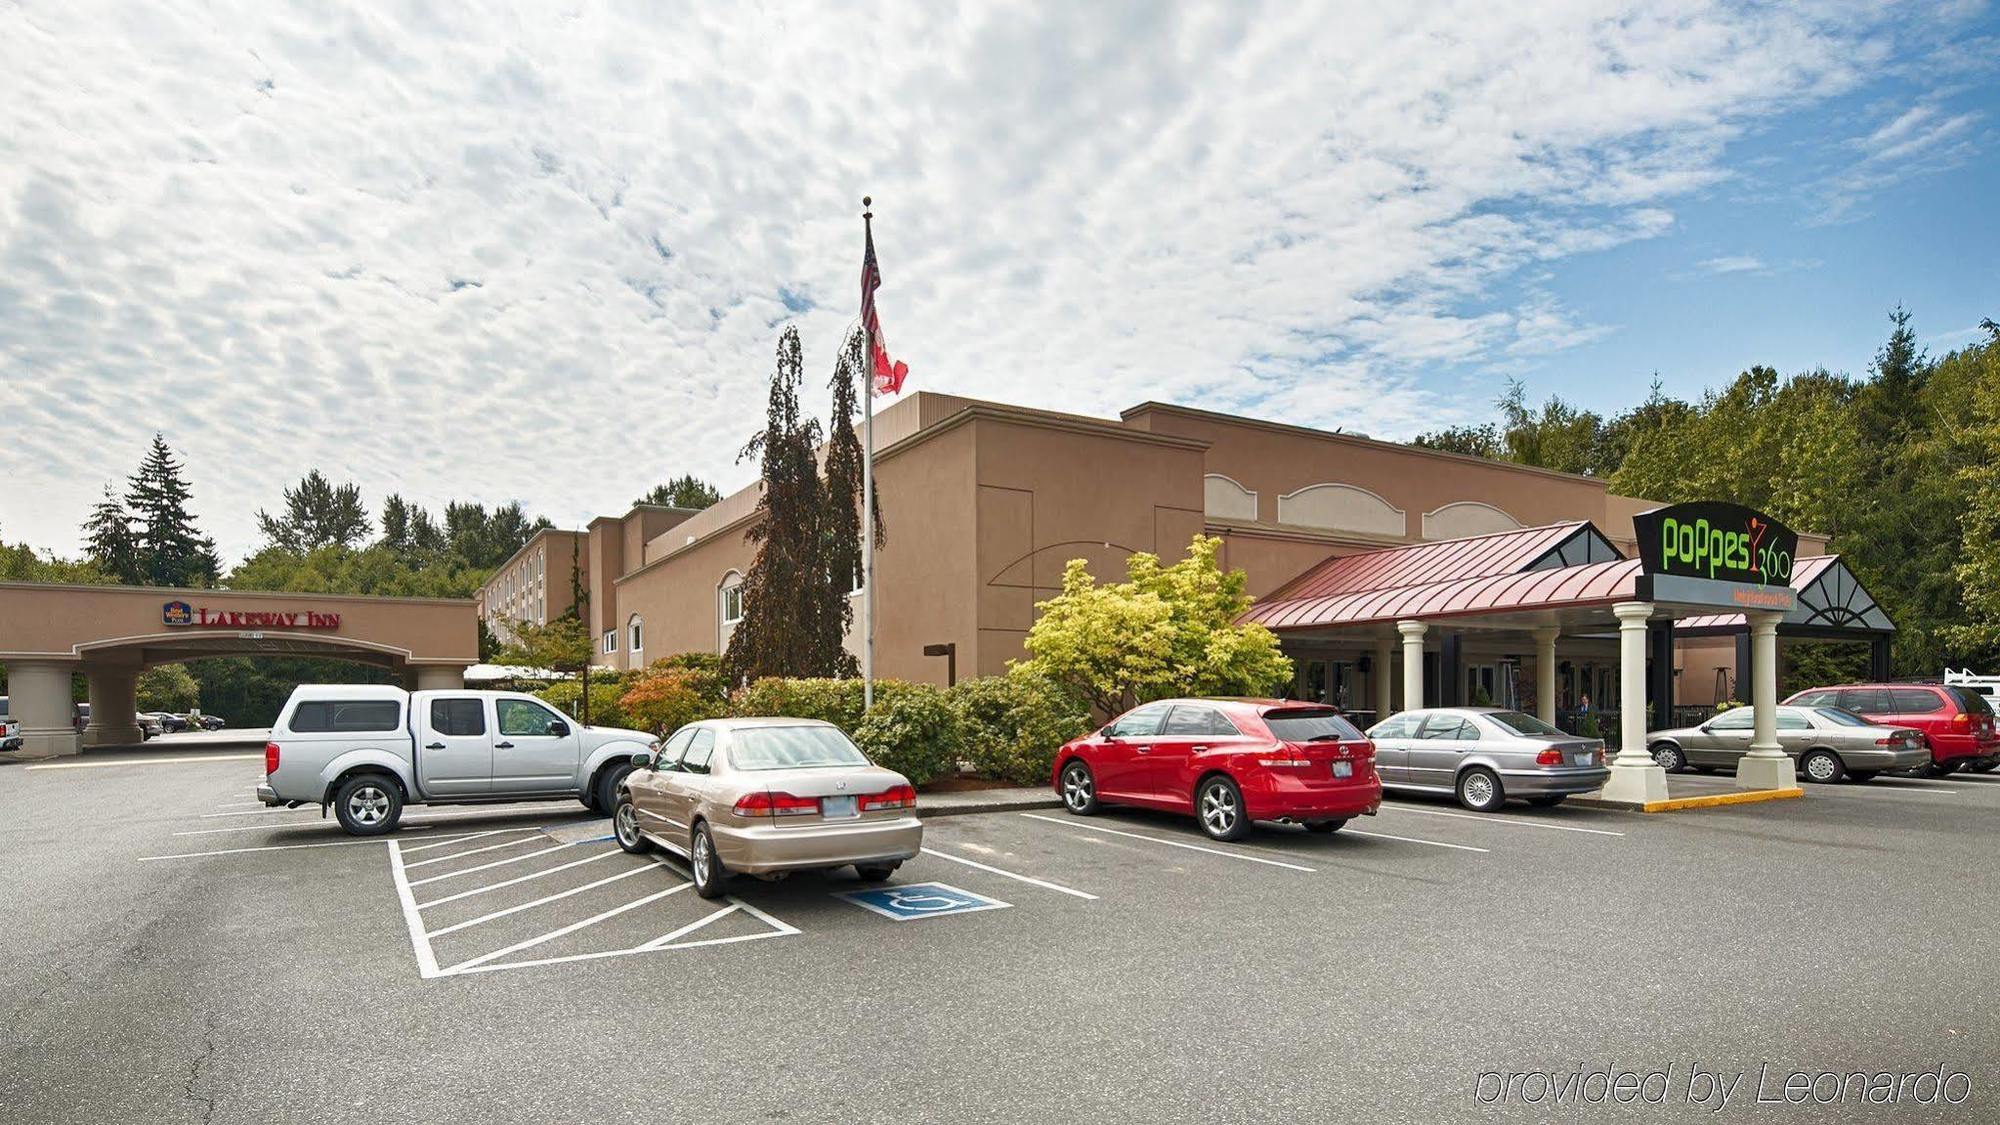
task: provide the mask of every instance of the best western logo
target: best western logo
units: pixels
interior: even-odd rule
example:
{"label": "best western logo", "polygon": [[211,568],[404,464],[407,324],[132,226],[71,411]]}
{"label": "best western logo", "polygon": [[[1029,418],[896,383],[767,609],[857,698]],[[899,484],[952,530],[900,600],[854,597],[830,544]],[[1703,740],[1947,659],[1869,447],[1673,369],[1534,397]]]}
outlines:
{"label": "best western logo", "polygon": [[192,607],[184,601],[173,601],[163,605],[163,621],[166,625],[216,628],[333,630],[340,626],[340,614],[313,610],[272,611],[212,610],[206,607]]}

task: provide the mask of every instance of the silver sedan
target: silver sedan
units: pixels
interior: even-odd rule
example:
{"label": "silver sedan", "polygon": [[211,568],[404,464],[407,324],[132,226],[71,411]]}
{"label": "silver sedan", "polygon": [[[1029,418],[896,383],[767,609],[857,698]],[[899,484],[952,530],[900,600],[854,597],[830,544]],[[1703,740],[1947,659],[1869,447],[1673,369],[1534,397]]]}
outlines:
{"label": "silver sedan", "polygon": [[[1805,780],[1826,783],[1848,777],[1864,782],[1882,772],[1921,768],[1931,761],[1922,733],[1913,729],[1878,726],[1857,715],[1835,707],[1780,706],[1776,708],[1777,741]],[[1752,744],[1754,719],[1753,708],[1746,706],[1728,710],[1697,726],[1648,733],[1647,744],[1656,761],[1670,772],[1723,768],[1734,769]]]}
{"label": "silver sedan", "polygon": [[1557,805],[1567,796],[1600,789],[1608,778],[1602,740],[1573,736],[1526,713],[1498,708],[1464,707],[1408,710],[1374,725],[1367,733],[1376,746],[1376,767],[1384,789],[1453,794],[1464,807],[1482,812],[1497,809],[1511,796],[1542,807]]}

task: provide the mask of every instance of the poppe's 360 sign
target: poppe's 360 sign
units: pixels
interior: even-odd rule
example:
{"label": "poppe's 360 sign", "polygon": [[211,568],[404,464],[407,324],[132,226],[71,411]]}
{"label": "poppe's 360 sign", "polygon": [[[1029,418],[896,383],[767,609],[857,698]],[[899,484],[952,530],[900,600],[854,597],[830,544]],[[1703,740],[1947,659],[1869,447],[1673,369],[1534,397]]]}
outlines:
{"label": "poppe's 360 sign", "polygon": [[1749,609],[1784,611],[1792,608],[1796,600],[1789,585],[1798,548],[1798,534],[1769,516],[1734,503],[1708,501],[1666,506],[1637,514],[1633,521],[1646,588],[1641,595],[1653,600],[1684,601]]}
{"label": "poppe's 360 sign", "polygon": [[338,613],[310,610],[265,611],[219,610],[193,606],[184,601],[175,600],[163,604],[162,621],[167,626],[234,629],[281,629],[334,630],[339,628],[341,618]]}

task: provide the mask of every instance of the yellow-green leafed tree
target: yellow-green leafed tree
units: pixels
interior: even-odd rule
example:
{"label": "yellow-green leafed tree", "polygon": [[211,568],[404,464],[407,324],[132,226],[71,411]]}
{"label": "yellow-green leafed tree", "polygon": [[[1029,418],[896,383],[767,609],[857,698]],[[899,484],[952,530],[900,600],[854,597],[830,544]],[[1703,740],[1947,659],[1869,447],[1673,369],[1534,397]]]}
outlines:
{"label": "yellow-green leafed tree", "polygon": [[1102,715],[1113,715],[1148,700],[1180,695],[1248,695],[1272,693],[1292,677],[1291,661],[1279,651],[1276,636],[1260,625],[1235,623],[1251,602],[1241,570],[1223,571],[1217,563],[1220,539],[1196,535],[1185,558],[1167,567],[1153,553],[1135,553],[1128,561],[1126,582],[1099,585],[1082,560],[1072,560],[1065,569],[1062,593],[1038,605],[1041,613],[1027,636],[1028,667],[1077,691]]}

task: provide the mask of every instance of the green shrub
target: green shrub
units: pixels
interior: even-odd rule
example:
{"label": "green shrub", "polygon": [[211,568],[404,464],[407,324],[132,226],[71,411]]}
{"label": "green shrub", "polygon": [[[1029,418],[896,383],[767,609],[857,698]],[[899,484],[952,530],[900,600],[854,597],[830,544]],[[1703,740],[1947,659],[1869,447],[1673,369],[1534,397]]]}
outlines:
{"label": "green shrub", "polygon": [[855,679],[765,677],[739,688],[729,696],[729,713],[736,716],[780,716],[821,720],[836,725],[852,737],[861,721],[864,697],[862,681]]}
{"label": "green shrub", "polygon": [[[593,670],[591,675],[589,701],[589,723],[595,726],[623,727],[628,725],[628,720],[620,701],[626,689],[623,675],[609,671],[601,672]],[[578,679],[556,682],[533,693],[573,718],[580,718],[578,704],[582,696],[582,686]]]}
{"label": "green shrub", "polygon": [[920,787],[956,771],[964,746],[960,713],[944,690],[929,685],[899,684],[895,690],[878,694],[874,708],[851,732],[856,743],[877,765],[900,772]]}
{"label": "green shrub", "polygon": [[1018,669],[1008,675],[984,677],[963,681],[949,691],[960,716],[966,757],[983,777],[1021,784],[1035,784],[1047,781],[1057,749],[1064,743],[1088,731],[1092,725],[1087,702],[1046,676]]}

